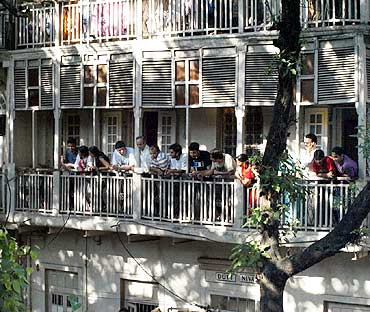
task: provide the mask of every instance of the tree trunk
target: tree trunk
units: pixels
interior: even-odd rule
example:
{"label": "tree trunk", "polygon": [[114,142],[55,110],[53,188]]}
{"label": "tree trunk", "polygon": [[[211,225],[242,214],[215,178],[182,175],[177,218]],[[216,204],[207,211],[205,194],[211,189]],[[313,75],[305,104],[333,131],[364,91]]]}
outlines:
{"label": "tree trunk", "polygon": [[276,267],[272,262],[265,265],[264,270],[261,276],[260,283],[261,298],[260,301],[260,312],[283,312],[283,294],[287,279],[288,279],[288,275],[281,270]]}

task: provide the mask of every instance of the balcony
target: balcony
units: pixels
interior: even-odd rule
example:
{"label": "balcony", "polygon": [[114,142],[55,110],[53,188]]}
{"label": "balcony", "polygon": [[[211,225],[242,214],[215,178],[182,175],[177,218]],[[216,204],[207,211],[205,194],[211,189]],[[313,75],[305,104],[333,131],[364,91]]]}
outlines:
{"label": "balcony", "polygon": [[[9,210],[14,212],[14,222],[22,222],[26,220],[38,220],[36,225],[55,226],[51,220],[75,219],[74,225],[66,225],[86,230],[100,230],[109,231],[114,224],[124,223],[128,226],[137,224],[145,228],[158,227],[169,230],[176,228],[186,232],[205,232],[243,235],[247,232],[255,232],[255,229],[245,226],[252,210],[259,205],[257,188],[244,189],[238,181],[233,179],[207,179],[203,181],[195,180],[188,177],[157,177],[152,175],[130,174],[120,174],[113,172],[101,173],[95,175],[43,170],[17,171],[15,180],[5,175],[1,175],[1,214],[6,214]],[[322,180],[303,180],[302,185],[308,192],[306,199],[298,202],[289,202],[288,196],[284,200],[290,209],[282,217],[281,224],[283,228],[288,228],[295,224],[299,233],[324,235],[340,221],[354,197],[356,190],[353,183],[343,180],[326,181]]]}
{"label": "balcony", "polygon": [[[67,1],[43,5],[31,4],[24,8],[28,14],[17,19],[17,48],[29,48],[51,46],[59,46],[82,43],[100,42],[146,38],[160,38],[224,34],[269,31],[280,14],[280,0],[246,0],[242,1],[234,0],[113,0],[105,1],[98,0],[94,1]],[[301,19],[303,28],[321,28],[329,26],[340,26],[362,24],[369,24],[369,10],[367,2],[358,0],[304,0],[301,7]]]}

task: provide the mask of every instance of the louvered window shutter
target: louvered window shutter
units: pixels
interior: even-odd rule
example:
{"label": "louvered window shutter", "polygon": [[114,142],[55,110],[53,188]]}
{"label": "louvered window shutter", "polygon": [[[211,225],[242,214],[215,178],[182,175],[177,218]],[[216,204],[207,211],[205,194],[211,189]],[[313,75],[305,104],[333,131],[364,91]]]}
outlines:
{"label": "louvered window shutter", "polygon": [[203,105],[225,105],[229,104],[234,105],[236,104],[236,61],[235,57],[224,57],[222,58],[204,58],[202,62],[202,101]]}
{"label": "louvered window shutter", "polygon": [[262,103],[270,105],[273,105],[276,100],[278,79],[276,68],[273,61],[273,53],[247,53],[246,57],[245,76],[245,103]]}
{"label": "louvered window shutter", "polygon": [[52,66],[42,66],[41,69],[41,106],[44,107],[52,107],[53,105],[53,70]]}
{"label": "louvered window shutter", "polygon": [[171,60],[143,60],[142,67],[142,106],[172,106],[172,97]]}
{"label": "louvered window shutter", "polygon": [[14,70],[14,89],[15,105],[15,109],[26,108],[26,72],[25,68],[19,68]]}
{"label": "louvered window shutter", "polygon": [[321,49],[319,52],[319,59],[318,66],[319,70],[318,77],[318,99],[319,103],[322,102],[335,100],[336,101],[340,100],[345,101],[354,101],[356,96],[355,91],[355,57],[354,48],[329,49]]}
{"label": "louvered window shutter", "polygon": [[62,66],[60,74],[60,102],[61,106],[80,106],[81,82],[81,65],[69,65],[67,66]]}
{"label": "louvered window shutter", "polygon": [[367,87],[367,98],[369,102],[370,96],[370,49],[367,49],[366,52],[366,71]]}
{"label": "louvered window shutter", "polygon": [[110,62],[109,67],[109,106],[133,106],[133,61],[132,61],[118,62]]}

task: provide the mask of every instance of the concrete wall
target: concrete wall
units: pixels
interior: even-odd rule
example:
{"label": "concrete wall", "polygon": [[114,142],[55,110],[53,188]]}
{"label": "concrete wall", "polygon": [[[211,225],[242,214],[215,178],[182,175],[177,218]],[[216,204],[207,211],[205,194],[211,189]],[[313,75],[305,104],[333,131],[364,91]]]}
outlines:
{"label": "concrete wall", "polygon": [[[42,250],[37,261],[39,269],[33,272],[31,288],[32,298],[32,311],[37,312],[47,311],[45,305],[45,269],[52,269],[78,272],[80,295],[83,299],[87,293],[88,311],[118,312],[120,305],[120,279],[133,280],[145,282],[152,281],[151,274],[163,285],[187,301],[205,305],[210,304],[210,295],[215,294],[233,297],[248,298],[256,301],[256,307],[258,307],[259,287],[257,283],[241,283],[237,275],[236,281],[220,281],[216,276],[227,268],[223,259],[228,259],[232,245],[216,244],[209,242],[180,241],[175,243],[172,239],[163,237],[157,240],[152,237],[136,242],[127,242],[126,234],[121,234],[122,241],[141,266],[127,253],[115,234],[90,237],[83,237],[82,232],[71,232],[62,234],[47,247],[52,235],[45,239],[40,236],[32,238],[32,245],[39,245]],[[360,304],[370,303],[370,267],[367,258],[355,261],[351,260],[352,254],[348,253],[333,257],[289,280],[284,297],[284,311],[323,311],[324,301],[349,302]],[[159,286],[157,296],[162,312],[172,307],[189,307],[193,311],[197,308],[181,301]],[[131,297],[137,295],[136,299],[147,300],[152,294],[144,289],[138,287],[132,291]],[[144,272],[143,267],[148,273]]]}

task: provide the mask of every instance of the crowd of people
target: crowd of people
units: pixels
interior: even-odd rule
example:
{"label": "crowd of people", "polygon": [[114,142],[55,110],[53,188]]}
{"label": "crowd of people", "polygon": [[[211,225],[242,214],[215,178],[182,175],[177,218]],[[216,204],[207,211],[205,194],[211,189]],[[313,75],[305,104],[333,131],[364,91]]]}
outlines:
{"label": "crowd of people", "polygon": [[347,155],[342,147],[337,146],[332,149],[330,155],[325,155],[324,151],[317,148],[317,135],[310,133],[304,137],[305,152],[302,155],[300,162],[308,176],[312,176],[326,179],[330,179],[338,177],[344,177],[350,179],[356,179],[358,176],[358,164]]}
{"label": "crowd of people", "polygon": [[[192,142],[188,147],[188,153],[183,153],[182,145],[175,143],[169,146],[169,154],[161,151],[158,145],[148,146],[144,136],[140,136],[135,139],[139,162],[138,164],[135,157],[135,148],[127,147],[123,141],[117,141],[111,159],[95,146],[88,147],[84,145],[77,147],[75,139],[69,137],[65,154],[61,158],[61,168],[85,172],[90,172],[106,170],[127,171],[132,171],[136,170],[161,176],[179,176],[187,174],[191,177],[201,179],[205,177],[236,177],[245,186],[250,186],[254,184],[258,175],[259,162],[242,153],[235,159],[230,155],[216,148],[209,151],[201,150],[198,142]],[[326,156],[322,150],[317,148],[317,136],[309,132],[304,139],[305,149],[301,156],[300,165],[306,172],[308,176],[316,176],[322,178],[329,179],[341,176],[355,179],[358,175],[358,166],[345,152],[343,148],[338,146],[333,148],[330,155]]]}

